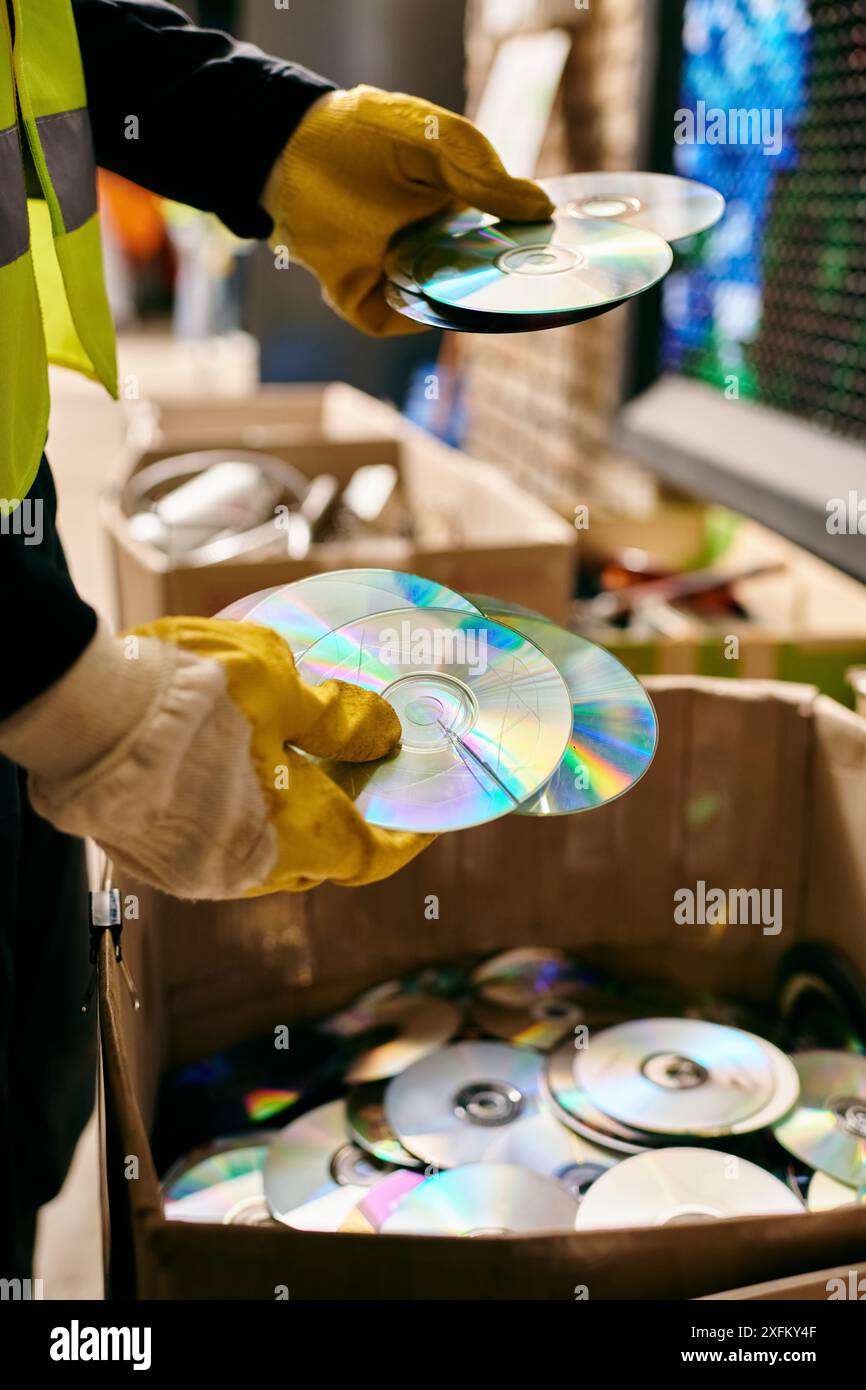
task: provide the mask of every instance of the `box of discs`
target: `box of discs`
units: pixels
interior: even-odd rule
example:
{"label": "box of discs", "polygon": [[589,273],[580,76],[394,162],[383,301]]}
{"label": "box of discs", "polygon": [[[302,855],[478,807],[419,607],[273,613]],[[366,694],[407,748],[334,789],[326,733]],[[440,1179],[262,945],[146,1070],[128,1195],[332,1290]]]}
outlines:
{"label": "box of discs", "polygon": [[[440,828],[439,837],[396,876],[363,889],[334,887],[228,903],[180,902],[115,872],[118,925],[99,940],[98,985],[105,1123],[104,1174],[110,1223],[109,1295],[147,1299],[640,1300],[749,1297],[862,1266],[866,1237],[866,721],[806,685],[661,676],[641,686],[609,655],[502,600],[446,609],[440,588],[433,607],[443,630],[484,629],[492,653],[482,676],[437,665],[399,680],[404,745],[351,795],[371,823]],[[335,620],[306,676],[314,681],[333,673],[346,640],[357,655],[376,634],[368,615],[405,598],[398,575],[303,586],[305,614]],[[381,647],[354,677],[397,700]],[[298,597],[286,589],[277,613],[259,596],[258,618],[297,641],[286,614]],[[557,675],[572,713],[561,728]],[[499,711],[497,740],[484,725],[492,708]],[[420,623],[417,589],[405,622]]]}
{"label": "box of discs", "polygon": [[211,400],[175,398],[139,403],[131,411],[127,442],[101,500],[101,520],[111,553],[117,623],[124,628],[174,614],[211,616],[250,594],[324,572],[387,566],[465,591],[498,594],[556,619],[563,618],[573,593],[576,552],[574,527],[492,467],[444,444],[406,420],[390,406],[342,383],[323,386],[264,387],[250,396]]}

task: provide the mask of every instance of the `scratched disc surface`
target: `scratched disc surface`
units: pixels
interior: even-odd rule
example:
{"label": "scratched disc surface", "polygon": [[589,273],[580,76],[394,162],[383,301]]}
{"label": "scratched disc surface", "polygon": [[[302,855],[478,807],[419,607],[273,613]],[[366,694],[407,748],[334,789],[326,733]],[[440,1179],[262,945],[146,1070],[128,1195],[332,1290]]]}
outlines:
{"label": "scratched disc surface", "polygon": [[336,630],[311,647],[297,663],[301,676],[315,687],[334,678],[359,685],[384,697],[399,714],[403,742],[392,756],[371,764],[322,764],[371,824],[403,831],[443,832],[486,823],[514,811],[542,787],[562,760],[573,725],[571,699],[555,664],[522,635],[475,612],[431,609],[380,613]]}

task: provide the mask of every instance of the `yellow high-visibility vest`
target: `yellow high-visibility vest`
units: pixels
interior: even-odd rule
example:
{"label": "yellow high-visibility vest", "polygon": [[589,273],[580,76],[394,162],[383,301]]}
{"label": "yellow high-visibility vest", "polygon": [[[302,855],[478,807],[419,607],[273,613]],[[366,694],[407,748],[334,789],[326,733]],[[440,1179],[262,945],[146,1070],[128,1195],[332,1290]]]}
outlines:
{"label": "yellow high-visibility vest", "polygon": [[[0,0],[0,513],[27,496],[37,471],[46,438],[49,406],[48,361],[73,368],[100,382],[117,397],[115,335],[104,283],[100,234],[96,204],[96,174],[83,71],[71,0],[13,0],[14,38],[5,0]],[[45,200],[27,200],[23,148],[26,140]]]}

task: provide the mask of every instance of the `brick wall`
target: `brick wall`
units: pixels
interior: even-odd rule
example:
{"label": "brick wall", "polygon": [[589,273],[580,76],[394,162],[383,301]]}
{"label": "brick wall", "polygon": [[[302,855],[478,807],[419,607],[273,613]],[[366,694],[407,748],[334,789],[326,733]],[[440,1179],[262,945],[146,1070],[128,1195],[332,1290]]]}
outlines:
{"label": "brick wall", "polygon": [[[512,476],[566,513],[587,495],[622,496],[631,465],[613,455],[608,442],[612,417],[619,399],[626,321],[625,309],[584,324],[537,334],[458,339],[467,384],[468,446],[473,453],[500,463]],[[572,54],[539,165],[539,176],[577,170],[634,168],[637,160],[641,58],[645,0],[589,0],[589,9],[577,9],[573,0],[469,0],[467,23],[469,114],[476,109],[499,42],[507,33],[556,26],[569,28],[574,38]],[[624,494],[645,497],[646,488],[635,486]]]}

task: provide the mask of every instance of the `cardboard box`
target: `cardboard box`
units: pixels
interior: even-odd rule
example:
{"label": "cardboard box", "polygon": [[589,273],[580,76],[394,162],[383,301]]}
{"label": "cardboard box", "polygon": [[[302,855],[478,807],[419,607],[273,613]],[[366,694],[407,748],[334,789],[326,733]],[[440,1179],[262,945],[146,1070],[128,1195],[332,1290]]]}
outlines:
{"label": "cardboard box", "polygon": [[[711,627],[696,620],[688,635],[643,641],[606,627],[585,633],[612,651],[638,676],[678,674],[731,678],[782,680],[813,684],[839,702],[851,706],[854,702],[847,672],[852,665],[866,663],[866,586],[756,523],[742,521],[718,571],[731,574],[766,565],[782,564],[784,571],[774,575],[743,581],[735,589],[753,620]],[[731,647],[729,638],[736,637],[738,648]]]}
{"label": "cardboard box", "polygon": [[[780,955],[796,941],[811,940],[838,946],[866,973],[866,856],[866,722],[803,685],[666,678],[650,683],[662,730],[659,752],[650,772],[630,794],[590,814],[545,822],[515,817],[439,840],[394,880],[358,891],[332,888],[238,904],[182,904],[140,887],[120,885],[140,896],[141,919],[124,928],[125,951],[143,1001],[136,1014],[107,943],[101,953],[100,998],[114,1294],[149,1298],[273,1298],[276,1285],[287,1286],[292,1298],[369,1299],[527,1298],[572,1300],[584,1284],[591,1299],[690,1299],[863,1260],[866,1249],[866,1208],[700,1224],[699,1237],[687,1226],[470,1241],[300,1233],[287,1230],[166,1224],[147,1137],[160,1071],[285,1024],[312,1018],[347,1002],[366,986],[423,965],[526,944],[570,946],[627,974],[663,974],[696,988],[769,1001]],[[701,880],[722,888],[756,886],[783,890],[782,932],[766,936],[759,927],[679,926],[673,919],[675,890]],[[136,1181],[127,1178],[131,1155],[140,1161]],[[429,921],[430,894],[438,900],[438,918]]]}
{"label": "cardboard box", "polygon": [[709,1296],[704,1301],[826,1301],[830,1299],[844,1301],[853,1299],[862,1300],[866,1294],[866,1264],[856,1264],[818,1271],[791,1279],[776,1280]]}
{"label": "cardboard box", "polygon": [[[575,532],[539,500],[529,497],[494,468],[462,454],[408,423],[392,408],[340,383],[324,387],[265,388],[248,399],[213,402],[165,400],[131,412],[129,441],[102,499],[101,516],[112,552],[119,626],[128,627],[174,613],[210,616],[247,595],[311,575],[346,568],[388,568],[415,573],[458,590],[510,598],[562,622],[574,587]],[[120,497],[131,473],[157,460],[203,448],[261,449],[288,462],[310,477],[326,471],[346,482],[359,466],[388,462],[398,467],[413,526],[412,540],[370,536],[355,541],[315,546],[306,560],[246,560],[202,567],[187,557],[172,558],[131,538]]]}

